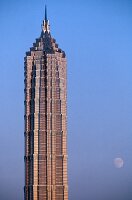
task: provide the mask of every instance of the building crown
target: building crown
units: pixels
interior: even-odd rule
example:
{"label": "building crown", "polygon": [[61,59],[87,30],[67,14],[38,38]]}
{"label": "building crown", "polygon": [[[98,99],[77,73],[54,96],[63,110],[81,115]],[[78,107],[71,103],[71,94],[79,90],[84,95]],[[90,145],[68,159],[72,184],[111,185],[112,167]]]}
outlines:
{"label": "building crown", "polygon": [[50,33],[50,27],[49,20],[47,18],[47,6],[45,4],[45,19],[43,21],[42,27],[42,31],[45,33],[46,32]]}

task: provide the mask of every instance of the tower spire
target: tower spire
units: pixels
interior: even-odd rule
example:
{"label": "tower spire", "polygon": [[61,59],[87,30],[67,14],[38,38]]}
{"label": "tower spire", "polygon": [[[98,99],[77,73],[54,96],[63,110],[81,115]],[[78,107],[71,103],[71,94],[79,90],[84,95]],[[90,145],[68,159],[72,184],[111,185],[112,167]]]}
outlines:
{"label": "tower spire", "polygon": [[45,4],[45,17],[43,21],[42,28],[43,32],[45,33],[46,32],[50,33],[50,29],[49,20],[47,18],[47,6]]}
{"label": "tower spire", "polygon": [[48,21],[47,18],[47,6],[45,4],[45,21],[47,22]]}

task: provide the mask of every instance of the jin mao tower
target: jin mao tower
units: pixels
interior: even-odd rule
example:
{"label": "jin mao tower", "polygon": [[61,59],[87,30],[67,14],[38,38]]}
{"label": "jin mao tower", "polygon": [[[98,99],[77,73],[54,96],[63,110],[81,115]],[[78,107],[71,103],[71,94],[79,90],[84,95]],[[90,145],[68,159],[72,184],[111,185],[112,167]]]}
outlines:
{"label": "jin mao tower", "polygon": [[61,50],[56,42],[56,40],[51,37],[49,21],[47,18],[47,11],[45,7],[45,18],[43,21],[41,34],[30,49],[30,51],[26,53],[24,66],[25,86],[24,94],[25,92],[25,113],[24,117],[25,121],[25,130],[24,134],[25,138],[25,179],[24,196],[25,200],[68,200],[67,166],[67,117],[66,100],[67,96],[66,83],[66,57],[65,52]]}

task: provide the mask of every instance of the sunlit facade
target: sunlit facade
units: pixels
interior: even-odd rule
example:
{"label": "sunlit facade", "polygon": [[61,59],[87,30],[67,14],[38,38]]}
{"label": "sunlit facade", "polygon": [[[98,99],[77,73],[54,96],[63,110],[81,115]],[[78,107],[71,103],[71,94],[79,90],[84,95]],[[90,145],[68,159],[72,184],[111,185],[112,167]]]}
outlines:
{"label": "sunlit facade", "polygon": [[41,35],[26,54],[25,61],[25,117],[25,176],[24,199],[27,200],[68,200],[67,166],[67,128],[66,95],[66,59],[65,52],[60,49],[56,43],[55,39],[52,38],[50,32],[49,20],[47,20],[47,14],[45,9],[45,18],[42,25],[42,30]]}

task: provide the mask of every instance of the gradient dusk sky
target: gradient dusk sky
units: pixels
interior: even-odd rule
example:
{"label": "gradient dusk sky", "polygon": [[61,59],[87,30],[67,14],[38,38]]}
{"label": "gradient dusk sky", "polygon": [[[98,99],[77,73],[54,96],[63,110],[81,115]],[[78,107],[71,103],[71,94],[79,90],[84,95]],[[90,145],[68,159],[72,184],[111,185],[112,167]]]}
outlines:
{"label": "gradient dusk sky", "polygon": [[[41,30],[41,24],[44,17],[44,7],[46,2],[48,9],[48,17],[50,21],[52,38],[53,36],[61,48],[66,52],[68,63],[68,166],[69,188],[69,200],[132,200],[132,0],[126,0],[48,0],[0,0],[0,36],[1,40],[0,53],[1,62],[0,66],[1,70],[0,81],[0,111],[1,115],[0,120],[0,200],[23,200],[24,174],[24,87],[24,60],[25,52],[29,50],[36,38],[40,36]],[[116,168],[114,162],[115,157],[121,157],[124,162],[123,168]]]}

